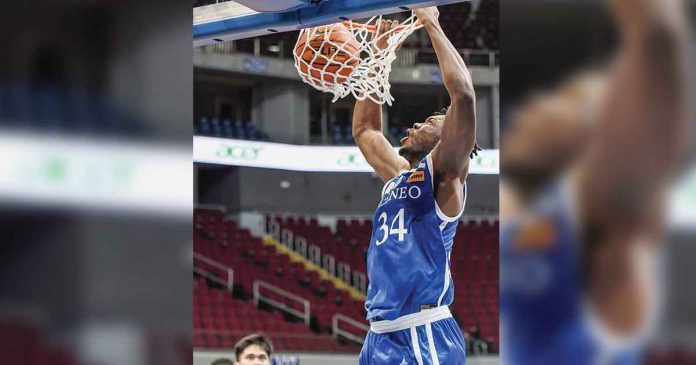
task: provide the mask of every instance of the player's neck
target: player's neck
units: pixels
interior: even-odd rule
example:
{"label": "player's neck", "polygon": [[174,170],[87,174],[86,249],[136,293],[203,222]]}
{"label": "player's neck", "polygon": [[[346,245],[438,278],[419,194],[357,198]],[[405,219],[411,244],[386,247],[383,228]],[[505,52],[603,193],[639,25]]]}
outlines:
{"label": "player's neck", "polygon": [[428,153],[424,154],[406,153],[408,154],[402,154],[403,157],[408,161],[410,169],[414,169],[427,155],[427,154]]}

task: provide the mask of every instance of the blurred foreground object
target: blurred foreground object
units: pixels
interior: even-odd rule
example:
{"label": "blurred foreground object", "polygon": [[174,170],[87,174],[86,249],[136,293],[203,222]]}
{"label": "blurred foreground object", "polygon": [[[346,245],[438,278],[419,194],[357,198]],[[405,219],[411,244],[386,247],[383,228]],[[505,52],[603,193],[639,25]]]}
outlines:
{"label": "blurred foreground object", "polygon": [[0,204],[3,251],[0,257],[0,357],[2,364],[191,364],[191,234],[192,198],[191,151],[192,84],[190,42],[190,5],[162,1],[78,2],[39,1],[35,2],[4,2],[0,7],[5,18],[0,28],[12,38],[2,50],[0,69]]}
{"label": "blurred foreground object", "polygon": [[575,76],[551,92],[528,99],[513,115],[502,139],[501,156],[502,181],[501,188],[501,353],[504,364],[636,364],[641,362],[647,341],[657,325],[663,301],[663,252],[666,241],[666,200],[670,186],[684,164],[689,140],[689,123],[687,110],[687,27],[683,2],[675,0],[613,0],[608,3],[619,33],[618,51],[607,69]]}

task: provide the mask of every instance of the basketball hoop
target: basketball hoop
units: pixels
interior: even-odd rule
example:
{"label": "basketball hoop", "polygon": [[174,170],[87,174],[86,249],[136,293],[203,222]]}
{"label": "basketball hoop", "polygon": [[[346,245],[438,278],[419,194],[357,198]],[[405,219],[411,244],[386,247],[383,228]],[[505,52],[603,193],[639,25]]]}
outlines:
{"label": "basketball hoop", "polygon": [[[390,92],[389,77],[392,63],[396,57],[395,53],[400,44],[411,34],[422,26],[413,13],[411,16],[397,26],[376,37],[377,27],[382,19],[382,15],[373,17],[364,23],[349,21],[323,26],[306,28],[301,31],[294,49],[295,66],[304,82],[323,92],[328,92],[334,95],[332,102],[351,94],[358,100],[371,99],[374,103],[391,105],[394,99]],[[376,43],[386,39],[386,46],[382,49],[378,49]]]}

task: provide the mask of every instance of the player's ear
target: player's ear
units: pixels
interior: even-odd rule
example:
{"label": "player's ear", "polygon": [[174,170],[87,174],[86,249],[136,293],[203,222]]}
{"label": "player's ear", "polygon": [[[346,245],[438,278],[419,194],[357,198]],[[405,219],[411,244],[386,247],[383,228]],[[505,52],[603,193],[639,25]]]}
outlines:
{"label": "player's ear", "polygon": [[444,115],[443,115],[435,119],[438,121],[436,123],[439,127],[440,131],[443,128],[445,119]]}

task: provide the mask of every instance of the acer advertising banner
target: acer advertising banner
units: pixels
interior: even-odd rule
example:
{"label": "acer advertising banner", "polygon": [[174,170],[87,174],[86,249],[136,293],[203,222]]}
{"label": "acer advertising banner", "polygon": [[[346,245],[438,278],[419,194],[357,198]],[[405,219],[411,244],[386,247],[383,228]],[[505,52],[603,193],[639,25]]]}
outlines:
{"label": "acer advertising banner", "polygon": [[[279,169],[296,171],[319,172],[373,172],[372,168],[368,164],[359,150],[356,146],[305,146],[210,137],[194,136],[194,161],[202,163]],[[498,174],[499,168],[499,155],[498,150],[483,150],[471,161],[469,174]]]}

